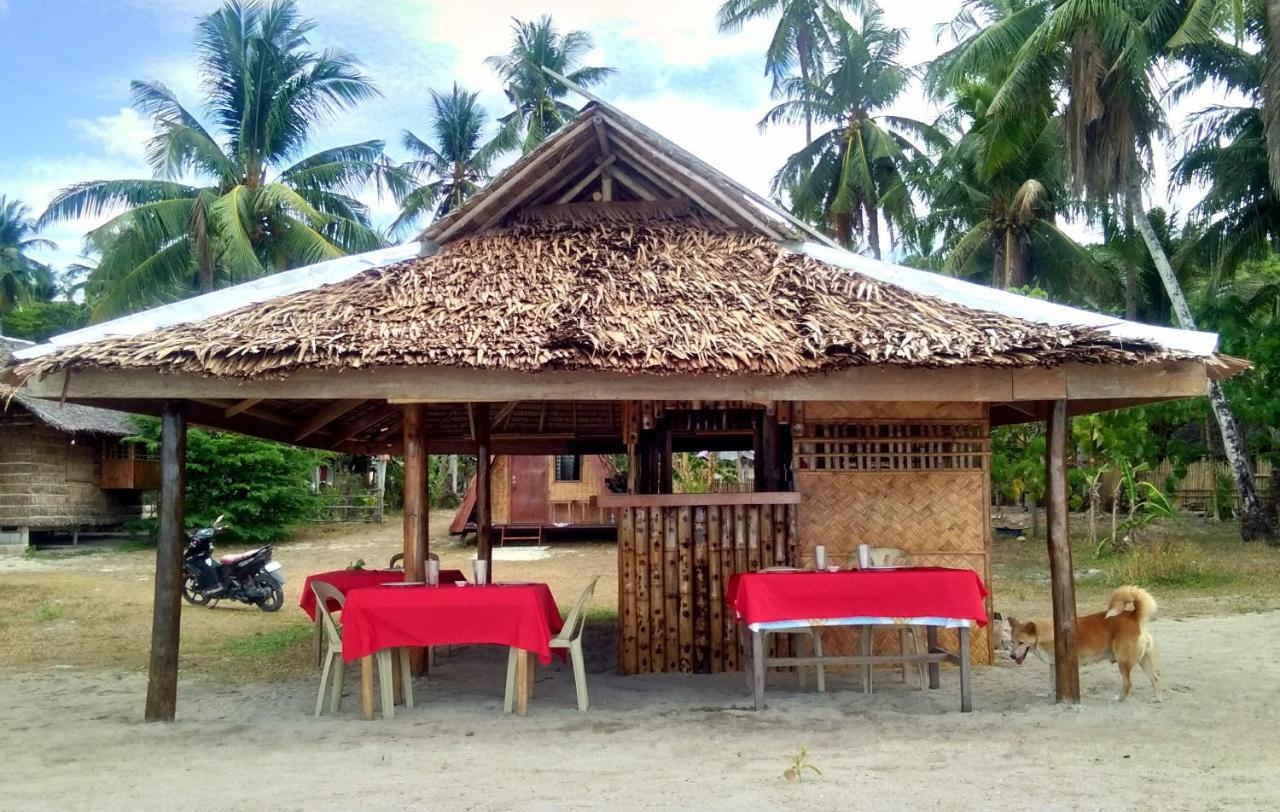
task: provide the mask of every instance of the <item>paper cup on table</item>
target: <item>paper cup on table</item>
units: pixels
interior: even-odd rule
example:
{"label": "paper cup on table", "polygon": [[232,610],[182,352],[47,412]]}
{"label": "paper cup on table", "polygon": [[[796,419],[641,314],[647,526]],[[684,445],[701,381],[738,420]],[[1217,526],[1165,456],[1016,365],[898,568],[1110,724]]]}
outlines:
{"label": "paper cup on table", "polygon": [[819,571],[825,570],[827,566],[826,559],[826,550],[825,545],[818,544],[814,547],[815,568]]}
{"label": "paper cup on table", "polygon": [[473,562],[473,573],[474,583],[478,585],[482,585],[487,583],[488,569],[488,561],[476,558]]}
{"label": "paper cup on table", "polygon": [[433,586],[438,586],[440,569],[439,562],[434,559],[428,559],[426,566],[426,580],[428,585]]}
{"label": "paper cup on table", "polygon": [[858,566],[860,570],[870,569],[871,565],[870,546],[866,544],[858,544]]}

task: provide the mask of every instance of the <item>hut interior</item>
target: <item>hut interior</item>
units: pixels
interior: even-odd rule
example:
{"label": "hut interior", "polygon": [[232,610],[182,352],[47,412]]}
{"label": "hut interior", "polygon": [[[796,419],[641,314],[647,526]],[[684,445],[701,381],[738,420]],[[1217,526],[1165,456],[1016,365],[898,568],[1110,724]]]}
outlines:
{"label": "hut interior", "polygon": [[[618,513],[620,671],[723,672],[740,667],[735,624],[723,602],[729,575],[774,564],[806,565],[816,543],[841,556],[861,542],[902,546],[919,562],[969,567],[990,578],[989,461],[991,426],[1039,419],[1049,423],[1050,539],[1060,700],[1077,701],[1073,586],[1066,526],[1066,423],[1070,415],[1204,393],[1208,376],[1228,377],[1246,365],[1216,353],[1216,336],[1135,324],[858,257],[606,103],[594,99],[576,118],[409,245],[292,271],[69,334],[22,354],[14,375],[33,395],[162,415],[165,423],[151,718],[172,718],[176,676],[177,554],[181,541],[182,439],[188,422],[349,453],[405,455],[405,569],[420,577],[426,550],[425,454],[476,454],[478,555],[492,555],[493,500],[491,458],[503,454],[626,454],[629,493],[599,498]],[[756,493],[672,494],[671,452],[754,449]],[[976,661],[990,662],[992,640],[981,633],[972,638]]]}

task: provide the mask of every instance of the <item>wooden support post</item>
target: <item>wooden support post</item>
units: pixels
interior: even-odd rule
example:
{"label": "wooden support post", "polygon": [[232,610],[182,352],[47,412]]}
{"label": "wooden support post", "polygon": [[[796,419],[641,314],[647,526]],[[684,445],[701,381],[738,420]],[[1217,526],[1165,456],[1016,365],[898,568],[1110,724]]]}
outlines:
{"label": "wooden support post", "polygon": [[[417,403],[403,405],[404,468],[403,481],[403,552],[404,578],[408,581],[425,581],[425,563],[429,547],[428,534],[429,499],[428,492],[428,461],[426,437],[426,405]],[[411,672],[416,676],[424,675],[427,665],[426,649],[415,648],[410,653]]]}
{"label": "wooden support post", "polygon": [[673,493],[673,463],[672,434],[668,420],[664,417],[658,424],[657,431],[657,462],[658,478],[656,492],[666,494]]}
{"label": "wooden support post", "polygon": [[1066,400],[1058,400],[1052,403],[1046,425],[1046,475],[1047,535],[1053,611],[1054,631],[1056,700],[1060,703],[1078,704],[1080,700],[1079,667],[1076,634],[1076,609],[1074,576],[1068,526],[1068,512],[1066,460],[1069,423]]}
{"label": "wooden support post", "polygon": [[158,509],[159,522],[154,592],[152,636],[145,714],[146,721],[174,721],[176,709],[184,540],[186,424],[184,404],[180,401],[169,401],[164,404],[160,451],[161,485]]}
{"label": "wooden support post", "polygon": [[652,494],[659,493],[660,482],[659,447],[659,431],[655,428],[641,430],[637,449],[639,460],[639,474],[637,482],[637,492],[643,494]]}
{"label": "wooden support post", "polygon": [[492,552],[491,473],[490,416],[488,403],[473,403],[477,460],[476,481],[476,491],[477,558],[488,562],[488,581],[493,582]]}
{"label": "wooden support post", "polygon": [[779,467],[779,431],[775,416],[761,412],[756,419],[754,448],[755,478],[754,490],[765,492],[782,490],[782,485]]}

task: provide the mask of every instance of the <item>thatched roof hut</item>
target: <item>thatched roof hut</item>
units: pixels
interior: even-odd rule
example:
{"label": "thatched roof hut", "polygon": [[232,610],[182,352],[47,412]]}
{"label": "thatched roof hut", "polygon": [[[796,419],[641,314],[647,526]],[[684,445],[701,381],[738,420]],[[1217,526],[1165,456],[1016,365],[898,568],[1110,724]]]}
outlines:
{"label": "thatched roof hut", "polygon": [[[286,441],[357,453],[405,453],[407,471],[425,471],[425,453],[477,453],[481,472],[477,504],[481,556],[489,546],[488,466],[491,454],[629,453],[632,495],[618,505],[622,671],[718,671],[738,667],[735,626],[721,612],[723,578],[743,568],[772,563],[802,564],[819,542],[834,555],[858,537],[908,548],[922,562],[964,566],[990,574],[989,435],[992,424],[1048,420],[1051,485],[1065,487],[1065,421],[1069,415],[1204,393],[1209,376],[1229,376],[1246,365],[1216,353],[1216,335],[1132,323],[856,256],[611,106],[595,100],[566,126],[413,243],[292,271],[68,334],[21,353],[16,375],[36,395],[160,414],[175,437],[187,420]],[[670,452],[681,450],[754,449],[758,493],[682,500],[670,494]],[[406,492],[406,565],[420,569],[427,541],[420,492]],[[641,517],[688,542],[688,554],[660,566],[641,539]],[[678,607],[649,596],[671,593],[662,572],[699,576],[681,584]],[[1055,507],[1054,550],[1065,550],[1065,503]],[[983,633],[974,637],[974,655],[989,660],[992,642]],[[176,505],[181,479],[173,466],[167,504]],[[1055,571],[1058,591],[1070,588],[1070,568]]]}
{"label": "thatched roof hut", "polygon": [[[141,514],[143,486],[121,480],[120,473],[133,473],[136,451],[119,440],[138,432],[129,415],[117,411],[74,404],[60,404],[0,385],[0,543],[26,547],[32,533],[67,531],[118,525]],[[12,352],[32,347],[32,343],[0,336],[0,370],[10,362]]]}

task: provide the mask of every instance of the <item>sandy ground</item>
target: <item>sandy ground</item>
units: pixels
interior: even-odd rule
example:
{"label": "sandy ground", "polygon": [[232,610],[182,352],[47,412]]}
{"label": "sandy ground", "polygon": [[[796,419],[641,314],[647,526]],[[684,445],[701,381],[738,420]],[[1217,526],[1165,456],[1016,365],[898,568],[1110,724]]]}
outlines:
{"label": "sandy ground", "polygon": [[[530,716],[522,719],[500,714],[506,653],[481,646],[454,649],[416,689],[418,705],[388,721],[363,722],[358,716],[357,669],[348,669],[343,707],[337,716],[311,717],[318,683],[296,599],[304,575],[361,559],[378,566],[400,543],[397,521],[380,527],[311,528],[276,551],[290,577],[285,610],[270,616],[243,605],[185,611],[178,723],[141,724],[153,554],[100,552],[63,558],[0,559],[0,810],[227,808],[239,803],[284,810],[659,808],[737,809],[752,806],[808,808],[1185,809],[1280,809],[1280,738],[1275,735],[1280,662],[1269,642],[1280,637],[1280,611],[1200,617],[1213,607],[1171,600],[1152,629],[1160,644],[1167,699],[1156,705],[1140,675],[1132,701],[1116,703],[1119,680],[1113,665],[1092,665],[1082,675],[1087,702],[1079,709],[1056,708],[1046,697],[1050,671],[1040,662],[975,669],[975,713],[959,714],[957,676],[945,670],[940,691],[920,692],[884,671],[872,696],[860,694],[849,675],[829,677],[829,694],[799,691],[791,674],[772,675],[768,710],[755,714],[742,675],[617,677],[612,624],[588,626],[590,713],[576,713],[570,671],[558,665],[540,669]],[[609,544],[573,544],[542,551],[500,551],[498,577],[546,580],[565,608],[590,575],[603,574],[593,608],[616,606],[615,553]],[[997,588],[997,609],[1047,608],[1047,590],[1020,581],[1027,594],[1015,598]],[[781,775],[802,746],[821,773],[790,784]],[[465,567],[473,551],[441,537],[432,542],[448,566]],[[281,645],[242,648],[257,639]]]}
{"label": "sandy ground", "polygon": [[[580,715],[573,707],[571,673],[554,665],[540,670],[530,716],[520,719],[500,714],[504,656],[496,648],[459,648],[416,686],[418,705],[389,720],[359,720],[356,669],[349,670],[343,708],[336,717],[311,718],[317,679],[237,685],[205,680],[183,680],[177,724],[139,724],[145,681],[138,675],[83,673],[69,667],[0,676],[0,806],[9,810],[170,808],[175,804],[228,808],[239,801],[270,809],[387,809],[740,808],[763,805],[802,808],[1274,809],[1280,807],[1280,749],[1275,688],[1280,672],[1274,649],[1260,643],[1280,637],[1280,612],[1155,623],[1167,695],[1162,705],[1151,702],[1148,685],[1140,684],[1129,703],[1116,703],[1117,674],[1111,665],[1092,666],[1082,676],[1087,702],[1077,710],[1052,706],[1044,696],[1049,670],[1039,663],[976,670],[974,713],[959,714],[955,673],[945,672],[941,691],[918,692],[883,672],[875,695],[863,696],[841,675],[825,695],[798,691],[789,675],[774,676],[766,712],[750,712],[745,682],[739,675],[617,677],[610,673],[612,648],[603,629],[590,630],[592,710]],[[790,754],[805,746],[820,773],[794,784],[781,778]]]}

